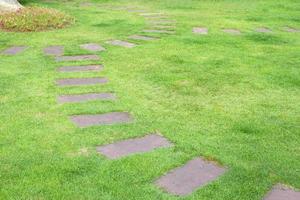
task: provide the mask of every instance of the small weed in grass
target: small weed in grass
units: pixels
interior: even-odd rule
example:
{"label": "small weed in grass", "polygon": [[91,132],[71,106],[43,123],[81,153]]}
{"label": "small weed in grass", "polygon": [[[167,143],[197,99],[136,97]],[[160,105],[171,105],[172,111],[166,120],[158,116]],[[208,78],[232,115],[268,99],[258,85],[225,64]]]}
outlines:
{"label": "small weed in grass", "polygon": [[60,29],[69,26],[75,22],[74,18],[56,10],[52,9],[41,8],[33,7],[25,8],[12,13],[11,12],[5,13],[0,15],[0,27],[2,30],[16,32],[35,32],[56,29]]}

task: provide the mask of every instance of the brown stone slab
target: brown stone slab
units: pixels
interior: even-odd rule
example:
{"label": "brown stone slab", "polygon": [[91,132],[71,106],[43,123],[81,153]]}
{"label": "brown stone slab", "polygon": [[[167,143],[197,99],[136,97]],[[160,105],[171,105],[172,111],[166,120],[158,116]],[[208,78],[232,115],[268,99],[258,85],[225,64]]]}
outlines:
{"label": "brown stone slab", "polygon": [[204,160],[200,158],[195,159],[190,161],[185,165],[170,172],[156,181],[156,185],[162,188],[171,194],[183,196],[191,193],[197,189],[203,186],[216,179],[225,172],[225,169],[210,162]]}
{"label": "brown stone slab", "polygon": [[273,32],[269,29],[264,27],[259,27],[261,28],[256,28],[255,30],[256,32],[265,33],[269,33]]}
{"label": "brown stone slab", "polygon": [[264,199],[265,200],[300,200],[300,193],[299,191],[295,191],[283,185],[279,184],[275,185],[272,190],[268,193]]}
{"label": "brown stone slab", "polygon": [[18,54],[22,52],[29,47],[23,46],[13,46],[9,48],[8,48],[2,52],[2,54],[7,55],[14,55]]}
{"label": "brown stone slab", "polygon": [[62,56],[56,57],[56,61],[79,61],[94,60],[100,60],[100,57],[97,55],[77,55],[75,56]]}
{"label": "brown stone slab", "polygon": [[74,116],[70,117],[71,121],[77,125],[78,126],[83,128],[85,127],[101,125],[110,125],[124,123],[128,123],[132,121],[133,121],[133,119],[129,113],[125,112],[114,112],[110,113],[95,115],[82,115]]}
{"label": "brown stone slab", "polygon": [[94,43],[87,43],[89,44],[84,44],[80,45],[81,48],[86,50],[94,52],[105,51],[105,48],[98,44]]}
{"label": "brown stone slab", "polygon": [[130,39],[139,40],[148,41],[156,39],[156,38],[148,36],[138,35],[134,35],[127,37]]}
{"label": "brown stone slab", "polygon": [[241,33],[239,30],[235,29],[223,29],[223,32],[233,35],[240,35]]}
{"label": "brown stone slab", "polygon": [[150,134],[152,135],[148,135],[141,138],[130,139],[122,141],[107,145],[97,147],[97,151],[110,159],[115,159],[133,154],[139,153],[143,153],[151,151],[157,148],[167,147],[171,146],[171,143],[165,138],[159,135],[155,134]]}
{"label": "brown stone slab", "polygon": [[57,100],[60,103],[68,103],[79,102],[83,102],[97,100],[114,100],[116,98],[114,94],[110,93],[91,93],[87,94],[71,95],[67,95],[59,96]]}
{"label": "brown stone slab", "polygon": [[60,72],[83,72],[88,71],[86,72],[91,71],[100,71],[104,68],[103,67],[102,65],[86,65],[84,66],[67,66],[61,67],[57,69]]}
{"label": "brown stone slab", "polygon": [[116,40],[112,40],[114,41],[110,41],[106,42],[108,43],[115,46],[120,46],[128,48],[132,48],[136,46],[137,45],[126,41]]}
{"label": "brown stone slab", "polygon": [[63,79],[57,80],[57,85],[62,86],[74,86],[87,85],[104,84],[108,82],[108,79],[104,78],[72,78],[70,79]]}
{"label": "brown stone slab", "polygon": [[194,27],[193,29],[193,33],[197,34],[204,35],[208,34],[208,28],[202,27]]}
{"label": "brown stone slab", "polygon": [[171,34],[176,33],[174,31],[164,30],[150,29],[146,30],[143,30],[143,32],[148,33],[162,33]]}
{"label": "brown stone slab", "polygon": [[54,56],[62,56],[64,53],[64,47],[62,46],[49,46],[45,48],[44,49],[44,53],[45,55]]}

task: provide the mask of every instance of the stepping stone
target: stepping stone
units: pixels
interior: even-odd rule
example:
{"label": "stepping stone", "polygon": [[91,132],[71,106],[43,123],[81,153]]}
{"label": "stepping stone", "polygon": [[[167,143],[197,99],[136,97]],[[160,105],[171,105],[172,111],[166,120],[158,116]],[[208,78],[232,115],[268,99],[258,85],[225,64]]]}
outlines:
{"label": "stepping stone", "polygon": [[141,138],[130,139],[122,141],[107,145],[97,147],[97,151],[110,159],[115,159],[133,154],[139,153],[143,153],[151,151],[157,148],[168,147],[172,145],[167,139],[161,136],[154,134],[150,134],[152,135],[148,135]]}
{"label": "stepping stone", "polygon": [[87,85],[104,84],[108,82],[108,79],[104,78],[73,78],[69,79],[61,79],[56,81],[59,86],[74,86]]}
{"label": "stepping stone", "polygon": [[134,35],[127,37],[130,39],[138,40],[142,40],[147,41],[156,39],[157,38],[147,36],[139,35]]}
{"label": "stepping stone", "polygon": [[99,125],[110,125],[124,123],[128,123],[132,121],[133,121],[133,119],[129,113],[125,112],[113,112],[111,113],[102,114],[96,115],[82,115],[74,116],[70,117],[71,121],[77,125],[78,126],[83,128],[84,127],[94,126]]}
{"label": "stepping stone", "polygon": [[112,45],[119,46],[120,46],[128,48],[132,48],[136,46],[137,45],[129,42],[118,40],[112,40],[114,41],[110,41],[106,42]]}
{"label": "stepping stone", "polygon": [[204,27],[194,27],[193,29],[193,33],[197,34],[204,35],[208,34],[208,29]]}
{"label": "stepping stone", "polygon": [[64,52],[64,47],[62,46],[50,46],[45,48],[44,49],[44,53],[45,55],[54,56],[62,56]]}
{"label": "stepping stone", "polygon": [[164,33],[171,34],[176,33],[174,31],[164,30],[159,30],[154,29],[150,30],[143,30],[143,32],[150,33]]}
{"label": "stepping stone", "polygon": [[210,162],[204,160],[200,158],[197,158],[191,161],[190,161],[185,165],[170,172],[156,181],[156,185],[162,188],[171,194],[183,196],[191,193],[197,189],[203,186],[216,179],[225,172],[225,169]]}
{"label": "stepping stone", "polygon": [[157,20],[153,21],[147,21],[151,24],[157,25],[172,24],[177,22],[173,20],[172,20]]}
{"label": "stepping stone", "polygon": [[233,35],[240,35],[241,33],[239,30],[235,29],[223,29],[223,32]]}
{"label": "stepping stone", "polygon": [[23,46],[14,46],[12,47],[11,47],[3,51],[2,54],[7,55],[14,55],[18,54],[22,52],[29,47]]}
{"label": "stepping stone", "polygon": [[56,57],[56,61],[62,62],[63,61],[79,61],[94,60],[100,60],[100,57],[97,55],[77,55],[75,56],[62,56]]}
{"label": "stepping stone", "polygon": [[80,45],[81,48],[86,50],[94,52],[105,51],[105,48],[100,45],[93,43],[87,43],[89,44],[84,44]]}
{"label": "stepping stone", "polygon": [[255,29],[257,31],[255,32],[265,33],[269,33],[273,32],[269,29],[264,27],[259,28]]}
{"label": "stepping stone", "polygon": [[288,32],[294,32],[295,33],[300,32],[300,29],[297,29],[289,27],[284,27],[284,30]]}
{"label": "stepping stone", "polygon": [[299,191],[295,191],[280,184],[277,185],[273,187],[273,188],[267,195],[264,199],[265,200],[299,200],[300,198],[300,193]]}
{"label": "stepping stone", "polygon": [[160,16],[164,14],[162,13],[142,13],[139,15],[144,16],[148,16],[146,17],[151,16]]}
{"label": "stepping stone", "polygon": [[176,27],[175,26],[165,25],[156,25],[152,26],[153,28],[164,29],[175,29]]}
{"label": "stepping stone", "polygon": [[67,95],[59,96],[58,98],[58,102],[61,103],[66,103],[81,102],[97,100],[114,100],[116,98],[114,94],[110,93],[91,93],[87,94],[71,95]]}
{"label": "stepping stone", "polygon": [[66,66],[58,68],[58,71],[61,72],[76,72],[93,71],[100,71],[104,68],[103,67],[102,65],[86,65],[84,66]]}

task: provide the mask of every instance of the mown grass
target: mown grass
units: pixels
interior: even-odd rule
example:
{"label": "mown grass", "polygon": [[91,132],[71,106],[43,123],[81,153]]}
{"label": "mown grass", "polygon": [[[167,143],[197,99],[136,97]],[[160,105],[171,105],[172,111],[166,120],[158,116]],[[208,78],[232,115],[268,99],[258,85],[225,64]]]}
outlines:
{"label": "mown grass", "polygon": [[[79,7],[80,1],[55,2],[25,1],[26,6],[40,6],[58,9],[76,18],[76,24],[69,28],[49,32],[25,33],[12,33],[0,32],[0,50],[12,45],[29,45],[30,49],[17,56],[0,56],[0,100],[1,106],[0,125],[0,199],[103,199],[107,200],[140,199],[179,199],[156,188],[152,183],[161,175],[195,157],[200,156],[216,161],[228,168],[228,172],[217,181],[195,192],[184,199],[231,200],[260,200],[273,185],[280,182],[300,189],[300,181],[299,90],[300,81],[299,64],[300,41],[299,33],[290,33],[283,31],[283,27],[300,28],[299,2],[291,0],[265,1],[232,0],[212,1],[175,0],[103,1],[98,0],[91,7]],[[108,39],[125,39],[128,35],[137,33],[147,26],[141,17],[133,13],[109,10],[104,5],[135,5],[153,11],[164,11],[177,21],[176,34],[156,41],[144,42],[139,46],[130,50],[105,44]],[[70,63],[59,64],[42,54],[42,49],[48,45],[64,45],[68,54],[88,53],[77,46],[89,42],[98,42],[106,47],[107,51],[100,54],[106,69],[101,73],[57,74],[56,68]],[[95,146],[127,138],[138,137],[156,130],[174,143],[174,147],[136,155],[113,161],[108,160],[96,153]],[[95,127],[80,130],[67,119],[70,114],[103,113],[113,111],[130,111],[135,119],[135,124]],[[55,98],[60,94],[96,92],[115,92],[119,99],[114,102],[93,102],[81,104],[58,105]],[[111,80],[106,86],[59,88],[54,84],[56,79],[71,77],[89,77],[106,76]],[[193,26],[207,26],[210,31],[208,36],[196,36],[191,32]],[[222,32],[221,28],[236,28],[242,31],[242,36],[233,37]],[[254,33],[256,27],[268,27],[274,31],[270,34]],[[79,62],[75,64],[86,64],[92,62]]]}

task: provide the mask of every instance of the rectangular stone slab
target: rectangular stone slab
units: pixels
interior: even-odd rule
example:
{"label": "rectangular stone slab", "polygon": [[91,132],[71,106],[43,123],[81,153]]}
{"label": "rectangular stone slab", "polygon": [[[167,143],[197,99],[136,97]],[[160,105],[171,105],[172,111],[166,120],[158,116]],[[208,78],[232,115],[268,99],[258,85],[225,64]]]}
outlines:
{"label": "rectangular stone slab", "polygon": [[44,53],[45,55],[54,56],[60,56],[64,54],[64,47],[62,46],[50,46],[45,48],[44,49]]}
{"label": "rectangular stone slab", "polygon": [[274,186],[272,190],[268,193],[264,199],[265,200],[300,200],[300,191],[295,191],[280,184],[279,184],[275,186]]}
{"label": "rectangular stone slab", "polygon": [[97,151],[110,159],[115,159],[133,154],[139,153],[143,153],[151,151],[157,148],[167,147],[171,146],[171,143],[165,138],[159,135],[155,134],[150,134],[152,135],[148,135],[141,138],[130,139],[121,141],[111,144],[97,147]]}
{"label": "rectangular stone slab", "polygon": [[103,84],[108,82],[108,79],[106,78],[72,78],[70,79],[63,79],[57,80],[57,84],[60,86],[73,86],[88,85]]}
{"label": "rectangular stone slab", "polygon": [[105,48],[98,44],[94,43],[87,43],[89,44],[84,44],[80,45],[81,48],[86,50],[94,52],[105,51]]}
{"label": "rectangular stone slab", "polygon": [[76,72],[93,71],[100,71],[104,68],[103,67],[102,65],[86,65],[84,66],[66,66],[58,68],[58,71],[61,72]]}
{"label": "rectangular stone slab", "polygon": [[197,189],[203,186],[216,179],[225,172],[225,169],[214,164],[210,162],[204,160],[200,158],[193,159],[183,166],[173,170],[166,175],[162,177],[156,181],[156,185],[162,188],[168,192],[175,195],[184,196],[190,194]]}
{"label": "rectangular stone slab", "polygon": [[233,35],[240,35],[241,33],[239,30],[235,29],[223,29],[223,32]]}
{"label": "rectangular stone slab", "polygon": [[167,24],[173,24],[177,22],[174,20],[152,20],[154,21],[149,21],[150,24],[162,25]]}
{"label": "rectangular stone slab", "polygon": [[193,29],[193,33],[197,34],[204,35],[208,34],[208,28],[202,27],[194,27]]}
{"label": "rectangular stone slab", "polygon": [[133,121],[133,119],[129,113],[125,112],[114,112],[110,113],[94,115],[82,115],[74,116],[70,117],[71,121],[81,128],[93,126],[102,125],[110,125],[124,123],[128,123],[132,121]]}
{"label": "rectangular stone slab", "polygon": [[106,42],[112,45],[119,46],[120,46],[128,48],[132,48],[136,46],[137,45],[129,42],[118,40],[112,40],[114,41],[110,41]]}
{"label": "rectangular stone slab", "polygon": [[61,103],[68,103],[79,102],[83,102],[95,100],[114,100],[116,98],[114,94],[110,93],[88,93],[90,94],[85,94],[71,95],[67,95],[59,96],[58,98],[58,102]]}
{"label": "rectangular stone slab", "polygon": [[156,39],[157,38],[147,36],[139,35],[134,35],[127,37],[130,39],[138,40],[142,40],[147,41]]}
{"label": "rectangular stone slab", "polygon": [[143,32],[150,33],[162,33],[171,34],[176,33],[174,31],[164,30],[158,30],[152,29],[154,30],[143,30]]}
{"label": "rectangular stone slab", "polygon": [[56,57],[56,61],[62,62],[63,61],[79,61],[94,60],[100,60],[100,57],[97,55],[77,55],[75,56],[62,56]]}
{"label": "rectangular stone slab", "polygon": [[26,49],[28,48],[25,46],[13,46],[9,48],[8,48],[2,52],[2,54],[7,55],[15,55],[22,52]]}

